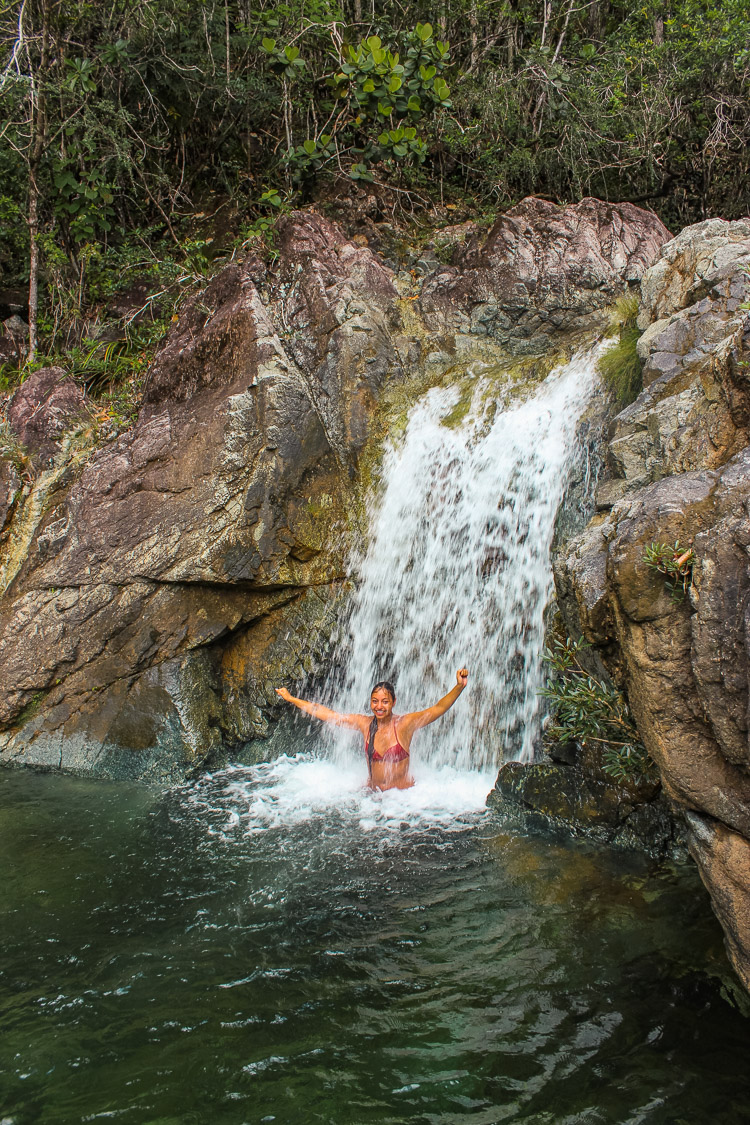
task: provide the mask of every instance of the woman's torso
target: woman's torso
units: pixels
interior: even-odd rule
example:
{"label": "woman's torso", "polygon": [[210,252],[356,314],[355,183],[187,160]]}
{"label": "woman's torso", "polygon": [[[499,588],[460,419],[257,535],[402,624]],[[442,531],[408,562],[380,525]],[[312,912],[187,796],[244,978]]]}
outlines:
{"label": "woman's torso", "polygon": [[365,746],[370,772],[370,784],[375,788],[381,789],[396,788],[407,788],[414,784],[409,768],[409,748],[410,738],[399,734],[398,721],[395,716],[391,726],[383,730],[376,730],[372,745],[370,747],[369,730],[365,740]]}

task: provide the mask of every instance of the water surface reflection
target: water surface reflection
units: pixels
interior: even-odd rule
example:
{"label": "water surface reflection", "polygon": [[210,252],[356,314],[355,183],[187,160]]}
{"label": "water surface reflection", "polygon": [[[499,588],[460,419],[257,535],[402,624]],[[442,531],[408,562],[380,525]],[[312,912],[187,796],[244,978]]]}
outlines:
{"label": "water surface reflection", "polygon": [[169,792],[26,774],[0,774],[4,812],[0,843],[5,892],[1,900],[0,971],[4,1034],[0,1043],[0,1118],[62,1125],[111,1117],[126,1122],[332,1122],[340,1125],[379,1123],[678,1123],[722,1125],[748,1120],[750,1024],[722,994],[726,967],[718,928],[693,868],[654,870],[638,858],[593,850],[584,844],[517,835],[482,812],[487,779],[451,771],[423,771],[422,788],[377,796],[361,790],[361,770],[333,773],[330,763],[301,756],[254,769],[234,768]]}

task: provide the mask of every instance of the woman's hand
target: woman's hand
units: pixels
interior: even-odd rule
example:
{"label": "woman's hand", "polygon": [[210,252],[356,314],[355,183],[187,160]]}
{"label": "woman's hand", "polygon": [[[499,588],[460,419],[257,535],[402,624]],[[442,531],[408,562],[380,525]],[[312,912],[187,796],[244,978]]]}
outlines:
{"label": "woman's hand", "polygon": [[293,698],[287,688],[276,688],[276,693],[284,700],[288,702],[292,702]]}
{"label": "woman's hand", "polygon": [[464,688],[467,684],[468,678],[469,673],[467,668],[462,668],[457,671],[456,675],[457,683],[460,687]]}

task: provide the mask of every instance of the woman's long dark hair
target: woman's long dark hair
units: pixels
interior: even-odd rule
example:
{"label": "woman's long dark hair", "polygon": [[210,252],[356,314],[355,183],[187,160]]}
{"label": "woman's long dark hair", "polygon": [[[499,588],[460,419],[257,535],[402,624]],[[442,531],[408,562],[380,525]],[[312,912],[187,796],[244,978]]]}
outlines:
{"label": "woman's long dark hair", "polygon": [[[369,728],[367,747],[368,763],[371,766],[372,757],[374,752],[374,737],[377,730],[377,719],[374,715]],[[375,684],[371,690],[371,697],[376,690],[383,689],[389,693],[394,703],[396,699],[395,689],[391,682],[387,681],[380,681]]]}

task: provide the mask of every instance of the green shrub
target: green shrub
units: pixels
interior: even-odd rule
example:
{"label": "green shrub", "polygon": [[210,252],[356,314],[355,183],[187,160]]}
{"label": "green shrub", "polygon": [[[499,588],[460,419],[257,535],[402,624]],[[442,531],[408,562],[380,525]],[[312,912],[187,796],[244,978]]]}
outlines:
{"label": "green shrub", "polygon": [[593,743],[602,749],[602,767],[606,773],[621,782],[651,780],[657,778],[655,767],[642,743],[624,695],[613,684],[590,675],[581,662],[581,653],[589,644],[582,638],[574,642],[569,636],[565,641],[555,638],[545,651],[544,660],[553,672],[549,684],[540,694],[554,702],[553,719],[546,732],[547,737],[562,742],[576,742],[583,746]]}

